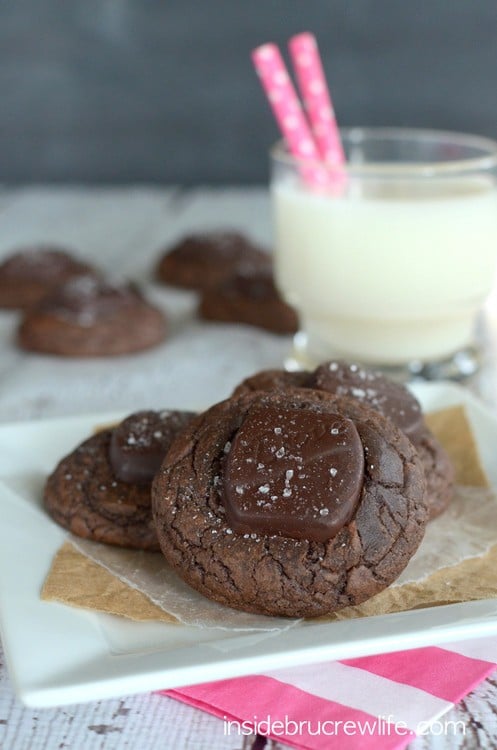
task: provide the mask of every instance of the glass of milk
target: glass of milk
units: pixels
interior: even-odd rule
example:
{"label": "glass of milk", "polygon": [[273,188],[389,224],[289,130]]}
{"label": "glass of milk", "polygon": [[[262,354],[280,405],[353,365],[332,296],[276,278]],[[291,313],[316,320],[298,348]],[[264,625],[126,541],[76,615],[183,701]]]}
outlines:
{"label": "glass of milk", "polygon": [[305,183],[306,164],[289,155],[280,143],[272,151],[271,191],[275,237],[275,268],[277,284],[286,301],[296,308],[301,322],[289,367],[308,367],[334,356],[356,360],[406,375],[419,374],[430,377],[467,375],[477,368],[477,350],[474,337],[476,317],[493,284],[497,257],[497,143],[481,137],[435,131],[391,128],[356,128],[340,131],[347,157],[345,180],[337,190],[320,190]]}

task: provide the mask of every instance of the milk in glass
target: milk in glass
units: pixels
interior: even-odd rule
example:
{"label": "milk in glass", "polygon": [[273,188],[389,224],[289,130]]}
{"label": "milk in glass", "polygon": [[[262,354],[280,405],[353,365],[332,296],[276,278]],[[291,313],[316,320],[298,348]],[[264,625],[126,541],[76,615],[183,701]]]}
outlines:
{"label": "milk in glass", "polygon": [[272,183],[272,192],[276,246],[276,277],[279,288],[287,301],[298,310],[310,360],[318,361],[336,355],[389,365],[401,364],[414,360],[439,360],[471,343],[476,313],[492,286],[497,252],[497,191],[492,178],[479,176],[415,182],[350,182],[342,196],[313,192],[295,175],[288,175]]}

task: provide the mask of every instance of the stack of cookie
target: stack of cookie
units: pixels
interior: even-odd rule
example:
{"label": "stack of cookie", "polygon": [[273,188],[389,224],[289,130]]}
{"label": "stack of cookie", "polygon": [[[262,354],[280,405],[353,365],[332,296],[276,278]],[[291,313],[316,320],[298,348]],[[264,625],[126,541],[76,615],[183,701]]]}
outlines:
{"label": "stack of cookie", "polygon": [[[0,264],[0,308],[18,310],[22,312],[17,338],[17,344],[25,350],[68,357],[95,357],[128,354],[158,346],[166,337],[166,320],[163,312],[149,302],[134,284],[107,280],[101,272],[79,259],[69,250],[52,244],[19,248]],[[239,233],[223,231],[190,235],[162,253],[155,275],[161,283],[194,290],[200,294],[199,317],[214,321],[243,323],[281,334],[292,333],[297,329],[296,313],[279,297],[273,279],[270,255]]]}
{"label": "stack of cookie", "polygon": [[196,291],[200,293],[199,316],[207,320],[231,323],[240,323],[257,327],[279,334],[294,333],[297,329],[297,318],[294,310],[281,299],[274,284],[270,255],[241,234],[234,232],[213,232],[188,235],[171,248],[166,249],[160,259],[156,273],[157,279],[162,283]]}
{"label": "stack of cookie", "polygon": [[22,319],[18,330],[17,343],[26,350],[63,356],[112,356],[140,351],[158,345],[165,338],[166,324],[164,314],[148,302],[133,284],[106,280],[100,272],[75,257],[65,249],[52,246],[36,246],[19,249],[0,264],[0,308],[16,309],[22,311]]}
{"label": "stack of cookie", "polygon": [[136,414],[115,428],[95,435],[62,461],[46,483],[45,505],[54,518],[76,534],[113,544],[161,550],[168,562],[195,590],[227,606],[259,614],[298,617],[321,616],[364,601],[396,580],[420,544],[429,518],[439,514],[450,501],[454,476],[448,458],[426,426],[419,404],[405,388],[357,365],[338,361],[324,364],[311,373],[262,372],[240,383],[231,397],[196,416],[189,413]]}

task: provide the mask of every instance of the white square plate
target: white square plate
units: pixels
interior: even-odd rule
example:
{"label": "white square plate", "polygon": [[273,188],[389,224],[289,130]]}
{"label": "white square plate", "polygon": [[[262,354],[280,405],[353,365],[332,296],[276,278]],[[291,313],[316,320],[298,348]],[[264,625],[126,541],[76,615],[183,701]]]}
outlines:
{"label": "white square plate", "polygon": [[[370,654],[497,634],[497,599],[472,602],[343,622],[301,625],[277,635],[242,635],[221,630],[203,630],[179,625],[143,624],[40,600],[39,593],[53,557],[66,534],[45,515],[39,503],[44,478],[69,447],[84,439],[97,424],[118,420],[122,414],[98,415],[0,426],[0,625],[9,668],[17,694],[27,705],[44,707],[73,703],[202,682],[300,664]],[[458,386],[443,383],[420,385],[413,389],[427,411],[461,403],[466,406],[484,465],[493,484],[497,487],[497,463],[494,455],[497,442],[497,420],[474,397]]]}

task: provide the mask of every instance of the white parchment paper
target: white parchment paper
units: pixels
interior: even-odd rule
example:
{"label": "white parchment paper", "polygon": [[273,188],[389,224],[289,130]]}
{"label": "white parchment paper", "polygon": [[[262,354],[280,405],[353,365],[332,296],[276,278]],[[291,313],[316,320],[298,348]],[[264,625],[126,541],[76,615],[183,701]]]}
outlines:
{"label": "white parchment paper", "polygon": [[[145,594],[151,601],[186,625],[207,628],[222,628],[235,631],[282,631],[294,626],[301,620],[254,615],[234,610],[207,599],[184,583],[167,564],[160,553],[148,553],[119,549],[72,537],[71,541],[77,549],[102,566],[125,583]],[[429,523],[425,536],[418,550],[401,575],[391,586],[400,586],[407,583],[419,583],[438,570],[455,565],[467,559],[484,555],[497,541],[497,499],[493,491],[487,489],[458,486],[452,504],[442,516]]]}

